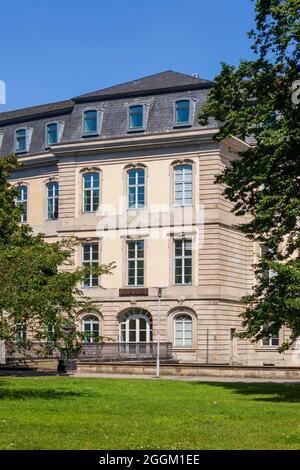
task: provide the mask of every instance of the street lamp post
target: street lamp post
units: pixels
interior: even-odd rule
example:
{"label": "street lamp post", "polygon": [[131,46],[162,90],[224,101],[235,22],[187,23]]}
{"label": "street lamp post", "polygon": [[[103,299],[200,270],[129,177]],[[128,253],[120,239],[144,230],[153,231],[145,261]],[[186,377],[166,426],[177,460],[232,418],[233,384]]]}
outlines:
{"label": "street lamp post", "polygon": [[162,288],[160,287],[158,287],[158,314],[157,333],[157,350],[156,369],[156,379],[159,379],[160,377],[160,303],[162,295]]}

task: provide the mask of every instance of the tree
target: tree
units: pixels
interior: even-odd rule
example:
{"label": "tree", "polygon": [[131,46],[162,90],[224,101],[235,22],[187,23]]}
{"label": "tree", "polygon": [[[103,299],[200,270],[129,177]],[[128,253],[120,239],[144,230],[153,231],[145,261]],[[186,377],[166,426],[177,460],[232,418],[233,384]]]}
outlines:
{"label": "tree", "polygon": [[[246,140],[249,136],[254,143],[217,177],[217,182],[225,185],[224,195],[234,204],[233,212],[237,215],[250,214],[249,222],[239,225],[239,229],[251,239],[259,241],[266,249],[255,267],[256,283],[252,295],[245,297],[246,309],[242,315],[244,331],[241,336],[256,340],[277,332],[283,324],[291,330],[290,340],[282,345],[281,350],[287,349],[300,334],[300,260],[299,256],[300,238],[299,227],[300,205],[300,137],[299,76],[300,0],[257,0],[255,8],[256,14],[256,29],[249,32],[255,60],[242,60],[237,67],[223,63],[220,74],[215,78],[215,86],[210,91],[207,102],[199,116],[200,123],[204,125],[211,116],[222,123],[216,138],[219,142],[232,134]],[[267,270],[272,270],[273,276],[265,276]]]}
{"label": "tree", "polygon": [[[85,296],[78,286],[80,282],[87,273],[94,272],[101,275],[110,273],[113,265],[103,265],[98,268],[75,268],[73,264],[73,254],[76,244],[75,240],[69,239],[53,243],[47,243],[41,235],[34,235],[30,227],[19,223],[22,207],[16,207],[15,199],[18,193],[18,189],[9,183],[9,173],[20,166],[15,156],[11,156],[0,160],[0,339],[12,344],[18,334],[19,346],[25,352],[31,352],[33,344],[37,341],[42,342],[43,346],[38,352],[42,354],[50,354],[54,349],[71,353],[79,347],[81,336],[76,329],[76,320],[79,311],[92,312],[98,312],[98,308]],[[30,339],[26,338],[22,335],[22,329],[25,325],[32,333]]]}

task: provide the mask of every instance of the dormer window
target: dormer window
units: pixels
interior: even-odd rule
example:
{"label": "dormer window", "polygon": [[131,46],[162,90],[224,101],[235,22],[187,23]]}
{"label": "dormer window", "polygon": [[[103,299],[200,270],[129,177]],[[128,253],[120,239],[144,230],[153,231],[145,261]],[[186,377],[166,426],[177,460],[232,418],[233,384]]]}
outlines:
{"label": "dormer window", "polygon": [[84,135],[92,135],[99,134],[99,132],[98,111],[93,109],[94,110],[88,110],[84,111],[83,116],[83,131]]}
{"label": "dormer window", "polygon": [[131,131],[140,130],[144,130],[145,126],[144,106],[142,105],[133,105],[129,107],[128,118],[128,130]]}
{"label": "dormer window", "polygon": [[27,151],[27,133],[25,128],[21,129],[17,129],[15,133],[15,151],[18,153]]}
{"label": "dormer window", "polygon": [[50,146],[59,142],[59,130],[58,123],[48,123],[46,127],[46,147]]}
{"label": "dormer window", "polygon": [[174,126],[184,126],[191,125],[192,123],[192,111],[191,100],[187,99],[183,99],[181,100],[177,100],[174,105]]}

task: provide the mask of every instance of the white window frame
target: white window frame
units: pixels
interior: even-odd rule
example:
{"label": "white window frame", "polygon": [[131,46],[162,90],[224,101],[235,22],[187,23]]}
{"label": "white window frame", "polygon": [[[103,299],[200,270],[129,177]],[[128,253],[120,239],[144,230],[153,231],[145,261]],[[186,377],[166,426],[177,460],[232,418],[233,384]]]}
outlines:
{"label": "white window frame", "polygon": [[[193,279],[193,258],[192,243],[193,243],[191,238],[187,238],[179,239],[174,238],[173,241],[173,257],[174,261],[173,266],[173,281],[174,285],[192,285]],[[185,271],[186,263],[184,262],[188,259],[192,260],[191,261],[191,278],[190,282],[185,282]],[[181,282],[176,282],[176,260],[179,259],[182,261],[181,276]],[[185,246],[186,242],[190,242],[191,244],[191,255],[186,257],[185,252]],[[176,242],[177,242],[180,241],[181,243],[181,254],[180,256],[176,256]]]}
{"label": "white window frame", "polygon": [[[173,167],[173,193],[174,207],[191,207],[193,204],[193,165],[189,163],[181,163],[183,164],[178,164]],[[176,172],[181,168],[183,169],[182,178],[182,194],[181,203],[176,202],[176,183],[178,183],[176,180]],[[186,185],[191,184],[191,202],[187,202],[187,198],[186,197],[187,194]],[[186,178],[185,171],[184,172],[185,167],[189,167],[191,170],[191,179],[189,182]]]}
{"label": "white window frame", "polygon": [[[101,335],[101,327],[99,319],[96,315],[92,314],[88,314],[90,315],[84,315],[82,318],[82,333],[84,336],[85,332],[85,324],[90,324],[91,326],[91,328],[90,331],[93,332],[93,328],[92,327],[95,324],[99,325],[98,326],[99,338]],[[94,337],[92,336],[90,336],[89,341],[85,341],[83,342],[92,343],[97,343],[100,341],[95,341]]]}
{"label": "white window frame", "polygon": [[[145,208],[145,182],[146,173],[144,168],[136,167],[138,168],[131,168],[127,170],[127,178],[128,198],[128,209],[130,210],[143,209]],[[139,208],[138,201],[138,190],[140,187],[144,187],[144,194],[143,205]],[[129,200],[130,188],[135,188],[135,202],[134,207],[130,207],[129,204]],[[141,185],[138,181],[138,171],[143,171],[144,179],[144,183],[142,184]],[[130,172],[136,172],[135,175],[135,182],[134,184],[130,184],[130,180],[129,175]]]}
{"label": "white window frame", "polygon": [[[195,107],[195,99],[193,99],[185,97],[182,97],[175,100],[174,99],[173,106],[173,127],[188,127],[192,126],[194,121]],[[189,103],[189,121],[186,121],[181,123],[177,123],[176,120],[176,113],[177,103],[181,101],[188,101]]]}
{"label": "white window frame", "polygon": [[[152,325],[150,319],[146,315],[140,314],[134,314],[128,316],[128,317],[121,320],[119,324],[119,342],[122,343],[130,343],[130,342],[134,343],[138,342],[147,343],[151,343],[152,339]],[[137,341],[130,341],[130,320],[136,320],[135,326],[136,324],[135,333]],[[146,341],[141,341],[140,336],[140,331],[146,331]],[[146,324],[146,330],[140,328],[140,319],[145,320]],[[125,331],[125,341],[123,341],[122,334],[123,331]]]}
{"label": "white window frame", "polygon": [[4,137],[4,133],[0,132],[0,149],[1,149]]}
{"label": "white window frame", "polygon": [[22,322],[19,322],[15,324],[15,339],[17,343],[21,343],[27,340],[27,329],[26,324]]}
{"label": "white window frame", "polygon": [[[103,110],[98,108],[85,108],[82,112],[82,136],[84,137],[95,136],[99,136],[101,133],[102,124],[103,116]],[[85,113],[92,111],[96,112],[96,120],[97,118],[96,127],[96,131],[91,131],[89,132],[85,131]]]}
{"label": "white window frame", "polygon": [[[174,322],[174,348],[192,348],[193,346],[193,320],[190,314],[182,313],[176,315],[173,320]],[[182,328],[182,344],[177,344],[176,341],[177,341],[176,334],[177,332],[176,327],[179,323],[179,320],[181,320]],[[190,342],[191,343],[187,344],[186,332],[189,331],[186,329],[187,321],[191,326],[191,335]]]}
{"label": "white window frame", "polygon": [[[280,336],[278,331],[278,334],[272,334],[267,337],[261,339],[261,345],[262,347],[271,348],[278,348],[280,344]],[[272,343],[275,338],[277,339],[278,343],[279,344],[272,344]],[[268,342],[268,344],[264,344],[264,342]]]}
{"label": "white window frame", "polygon": [[[126,243],[126,272],[127,286],[130,287],[140,287],[144,286],[145,282],[145,241],[143,240],[128,240]],[[138,268],[138,261],[143,261],[143,283],[141,284],[138,283],[138,274],[137,276]],[[134,262],[134,284],[129,284],[129,261]],[[134,253],[135,254],[134,258],[129,258],[129,246],[130,242],[135,244]],[[138,244],[139,242],[143,242],[143,257],[138,257]]]}
{"label": "white window frame", "polygon": [[[82,212],[85,213],[96,213],[100,206],[101,190],[101,172],[99,171],[90,171],[82,174]],[[92,185],[91,183],[91,188],[85,188],[85,178],[89,175],[94,175],[97,174],[99,178],[99,184],[98,188],[99,194],[98,207],[95,209],[93,209],[94,203],[94,189],[98,189],[94,186],[94,182]],[[85,196],[85,191],[89,191],[90,189],[91,193],[91,209],[86,211],[85,206],[85,200],[84,202]]]}
{"label": "white window frame", "polygon": [[[27,223],[28,219],[28,186],[25,184],[20,184],[17,188],[19,192],[19,194],[16,198],[16,203],[17,207],[18,207],[22,205],[22,211],[20,221],[20,223]],[[23,189],[24,188],[26,188],[26,199],[24,198]],[[24,213],[25,212],[25,216],[24,218]],[[24,211],[24,207],[25,207],[25,211]],[[20,199],[19,197],[20,194]]]}
{"label": "white window frame", "polygon": [[[52,121],[45,124],[45,147],[46,149],[51,147],[53,145],[60,143],[63,132],[64,127],[64,123],[57,121]],[[55,124],[57,127],[57,140],[54,144],[50,144],[48,140],[48,126],[53,125]]]}
{"label": "white window frame", "polygon": [[[134,132],[145,131],[147,122],[148,114],[148,106],[142,103],[133,103],[128,106],[127,111],[127,132]],[[131,127],[130,124],[130,112],[131,108],[136,107],[138,107],[136,106],[142,107],[142,117],[143,119],[142,126],[135,127]]]}
{"label": "white window frame", "polygon": [[[28,144],[28,128],[24,127],[16,129],[15,128],[14,139],[14,150],[16,154],[24,153],[28,152],[29,145]],[[18,134],[20,131],[24,131],[25,135],[24,134],[25,142],[25,149],[18,149]]]}
{"label": "white window frame", "polygon": [[[47,220],[57,220],[59,216],[59,182],[57,181],[50,181],[46,183],[47,199]],[[53,208],[55,209],[55,204],[57,200],[57,217],[50,217],[49,219],[49,200],[52,200],[53,202]],[[56,195],[50,197],[49,194],[49,186],[51,185],[57,185],[57,194],[54,194]],[[55,210],[54,211],[53,213],[55,213]]]}
{"label": "white window frame", "polygon": [[[82,265],[83,267],[87,265],[95,265],[99,266],[99,243],[97,242],[83,242],[81,247],[82,253]],[[97,276],[97,280],[97,284],[93,284],[96,278],[93,274],[94,273],[90,273],[89,276],[89,281],[86,285],[86,279],[83,279],[82,286],[82,287],[87,288],[94,288],[99,286],[99,276]],[[84,246],[89,246],[89,259],[84,259]],[[97,245],[97,254],[98,256],[97,260],[93,260],[93,247]]]}

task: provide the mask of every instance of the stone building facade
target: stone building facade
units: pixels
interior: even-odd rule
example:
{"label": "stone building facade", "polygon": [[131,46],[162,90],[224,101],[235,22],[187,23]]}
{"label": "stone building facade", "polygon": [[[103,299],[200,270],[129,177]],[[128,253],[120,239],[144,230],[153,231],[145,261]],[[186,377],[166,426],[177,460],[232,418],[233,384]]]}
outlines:
{"label": "stone building facade", "polygon": [[83,289],[100,307],[101,315],[92,317],[81,312],[78,319],[78,328],[84,331],[87,342],[96,342],[101,335],[125,346],[155,343],[157,338],[158,308],[157,288],[162,286],[161,309],[161,341],[172,345],[172,356],[182,362],[257,365],[298,365],[297,349],[281,355],[276,350],[288,332],[280,331],[278,335],[256,344],[235,338],[234,333],[241,330],[241,296],[250,292],[254,282],[252,266],[259,255],[259,248],[235,229],[237,219],[231,212],[232,207],[222,194],[223,188],[214,182],[216,175],[235,158],[236,152],[246,149],[248,144],[234,137],[219,145],[213,138],[219,127],[212,119],[205,128],[198,123],[197,114],[205,101],[212,82],[188,75],[169,71],[77,97],[70,100],[0,114],[0,156],[16,153],[24,166],[12,174],[12,183],[21,187],[19,200],[24,210],[23,222],[28,223],[49,242],[71,236],[80,240],[74,261],[77,266],[86,263],[117,263],[112,275],[103,277],[100,282],[91,276],[84,281]]}

